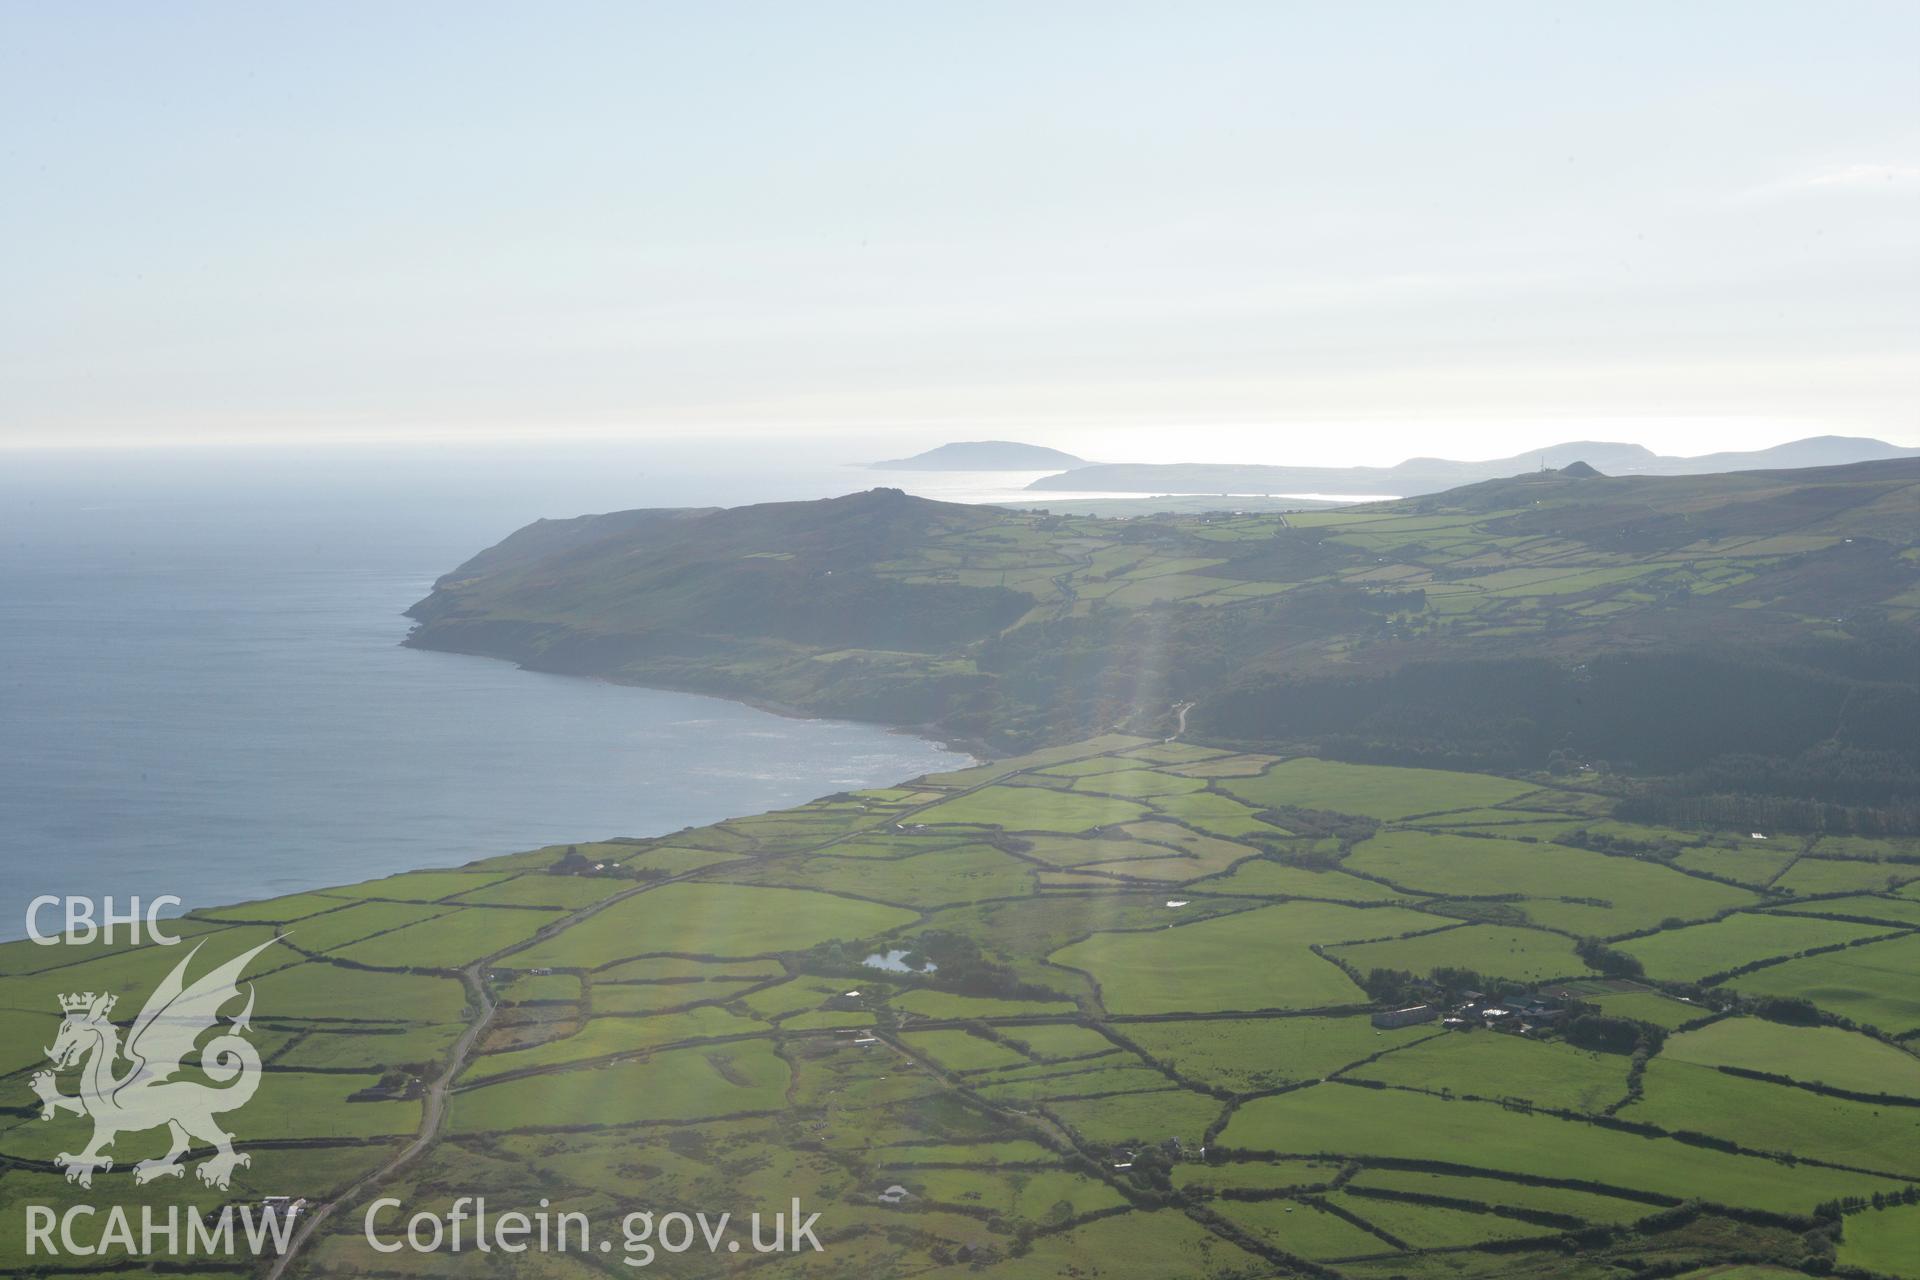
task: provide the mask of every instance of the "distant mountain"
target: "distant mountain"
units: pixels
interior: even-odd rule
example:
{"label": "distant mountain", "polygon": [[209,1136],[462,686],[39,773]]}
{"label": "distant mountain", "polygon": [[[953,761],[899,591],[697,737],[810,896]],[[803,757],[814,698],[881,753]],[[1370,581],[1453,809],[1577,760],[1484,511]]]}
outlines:
{"label": "distant mountain", "polygon": [[1685,467],[1655,474],[1706,474],[1718,472],[1763,469],[1791,469],[1839,465],[1904,457],[1920,456],[1920,449],[1901,448],[1876,439],[1855,437],[1819,436],[1790,442],[1768,449],[1749,452],[1724,452],[1683,459],[1661,460],[1684,463]]}
{"label": "distant mountain", "polygon": [[1085,460],[1059,450],[1016,442],[998,441],[949,443],[908,458],[872,463],[874,469],[909,470],[1050,470],[1089,466]]}
{"label": "distant mountain", "polygon": [[1038,480],[1027,486],[1033,490],[1159,493],[1250,494],[1308,493],[1416,496],[1541,468],[1556,469],[1579,460],[1610,476],[1653,475],[1676,476],[1837,465],[1920,456],[1920,449],[1902,448],[1872,439],[1822,435],[1761,450],[1688,457],[1660,456],[1638,444],[1586,441],[1561,443],[1512,457],[1483,461],[1413,458],[1391,467],[1299,467],[1228,464],[1091,464]]}

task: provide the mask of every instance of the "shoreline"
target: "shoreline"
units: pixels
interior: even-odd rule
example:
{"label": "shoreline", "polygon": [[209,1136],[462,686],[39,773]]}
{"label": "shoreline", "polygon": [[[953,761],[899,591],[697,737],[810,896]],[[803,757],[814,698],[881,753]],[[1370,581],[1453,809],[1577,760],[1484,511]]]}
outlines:
{"label": "shoreline", "polygon": [[420,651],[474,657],[511,664],[518,670],[627,687],[713,698],[793,720],[838,722],[873,726],[893,733],[916,738],[945,750],[969,756],[975,764],[987,763],[1001,756],[983,741],[945,734],[930,723],[911,724],[852,715],[814,712],[762,696],[727,692],[684,684],[624,679],[611,675],[563,670],[539,665],[512,654],[471,648],[459,648],[416,642],[415,638],[430,624],[416,623],[397,646]]}
{"label": "shoreline", "polygon": [[[164,922],[191,920],[197,912],[212,911],[304,893],[322,892],[365,880],[422,871],[457,869],[477,861],[547,845],[654,839],[672,834],[672,830],[621,829],[596,836],[566,831],[549,832],[524,845],[513,839],[443,861],[399,861],[360,876],[344,868],[331,868],[308,883],[304,876],[296,885],[257,885],[238,896],[188,900],[158,916]],[[964,757],[951,767],[964,768],[983,762],[981,746],[946,740],[912,727],[849,716],[820,715],[768,700],[730,696],[705,689],[684,688],[622,680],[597,675],[547,670],[498,655],[407,643],[403,637],[395,646],[436,654],[511,663],[516,670],[626,688],[702,698],[795,721],[857,725],[907,737]],[[748,802],[734,812],[692,825],[701,826],[821,798],[812,794],[794,801]],[[23,918],[16,915],[0,926],[0,946],[28,941]],[[867,785],[878,787],[895,785],[907,779],[891,776]]]}

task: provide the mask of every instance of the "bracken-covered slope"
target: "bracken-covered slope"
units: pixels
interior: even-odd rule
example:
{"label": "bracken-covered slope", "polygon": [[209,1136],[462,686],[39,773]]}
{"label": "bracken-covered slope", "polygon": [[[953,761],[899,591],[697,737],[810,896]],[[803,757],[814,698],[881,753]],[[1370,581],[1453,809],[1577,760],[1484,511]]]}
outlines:
{"label": "bracken-covered slope", "polygon": [[533,525],[453,572],[415,610],[414,645],[504,656],[534,667],[748,697],[811,711],[917,724],[998,747],[1069,740],[1122,723],[1154,732],[1190,701],[1192,729],[1225,741],[1314,744],[1350,755],[1495,767],[1537,767],[1557,755],[1661,772],[1696,770],[1729,755],[1800,761],[1810,751],[1851,751],[1824,796],[1840,803],[1879,804],[1909,793],[1916,752],[1916,616],[1920,614],[1920,459],[1827,468],[1690,477],[1604,477],[1582,467],[1488,482],[1422,498],[1319,512],[1108,520],[936,503],[883,489],[826,501],[710,511],[636,512]]}

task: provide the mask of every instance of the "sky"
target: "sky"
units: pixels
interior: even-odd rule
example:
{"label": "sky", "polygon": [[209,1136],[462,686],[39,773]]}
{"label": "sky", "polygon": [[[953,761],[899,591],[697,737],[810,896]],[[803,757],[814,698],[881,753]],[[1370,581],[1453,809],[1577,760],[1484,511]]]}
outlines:
{"label": "sky", "polygon": [[30,4],[11,0],[0,17],[0,447],[600,438],[873,436],[879,457],[950,439],[1021,438],[1118,461],[1390,462],[1414,453],[1486,458],[1569,437],[1637,440],[1669,453],[1752,447],[1829,431],[1920,444],[1920,12],[1911,3],[1353,3],[583,4]]}

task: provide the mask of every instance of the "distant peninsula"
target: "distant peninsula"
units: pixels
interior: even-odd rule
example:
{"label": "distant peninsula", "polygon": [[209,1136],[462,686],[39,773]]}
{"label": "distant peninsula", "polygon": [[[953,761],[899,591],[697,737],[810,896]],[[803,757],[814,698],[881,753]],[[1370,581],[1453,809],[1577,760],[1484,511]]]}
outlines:
{"label": "distant peninsula", "polygon": [[1124,519],[933,501],[887,487],[824,500],[714,509],[644,510],[534,523],[454,569],[411,609],[410,647],[504,657],[532,668],[742,699],[778,709],[909,726],[992,755],[1062,744],[1129,724],[1156,738],[1177,731],[1169,707],[1193,703],[1186,729],[1280,754],[1311,737],[1383,760],[1544,768],[1555,751],[1658,771],[1725,754],[1794,760],[1831,739],[1870,755],[1834,774],[1834,787],[1920,783],[1912,724],[1920,717],[1913,635],[1913,556],[1920,547],[1920,457],[1825,468],[1675,477],[1613,476],[1587,458],[1423,497],[1306,513],[1221,509]]}
{"label": "distant peninsula", "polygon": [[1578,460],[1608,475],[1676,476],[1846,465],[1920,456],[1920,449],[1901,448],[1876,439],[1824,436],[1800,440],[1758,450],[1687,457],[1660,456],[1637,444],[1585,441],[1559,443],[1510,457],[1480,461],[1464,461],[1427,457],[1410,459],[1390,467],[1327,467],[1202,463],[1090,465],[1036,480],[1027,487],[1036,491],[1171,494],[1418,496],[1534,470],[1562,468]]}
{"label": "distant peninsula", "polygon": [[938,470],[1056,470],[1091,465],[1085,460],[1060,450],[1016,442],[1000,441],[951,442],[907,458],[872,463],[874,469],[931,471]]}

